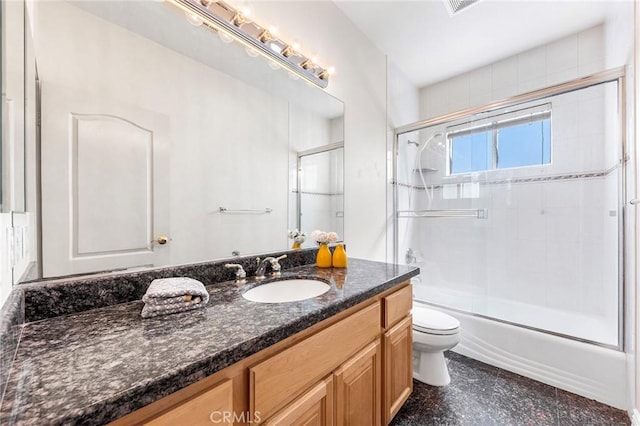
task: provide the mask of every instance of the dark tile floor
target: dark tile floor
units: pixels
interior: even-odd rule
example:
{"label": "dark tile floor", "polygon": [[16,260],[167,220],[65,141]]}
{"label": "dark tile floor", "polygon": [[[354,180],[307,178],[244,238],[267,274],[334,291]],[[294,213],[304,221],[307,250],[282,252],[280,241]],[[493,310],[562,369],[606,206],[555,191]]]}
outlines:
{"label": "dark tile floor", "polygon": [[616,425],[630,425],[630,420],[626,412],[605,405],[481,362],[463,356],[449,351],[445,354],[449,367],[451,382],[448,386],[439,388],[423,384],[414,380],[414,392],[392,422],[392,426],[455,425],[511,425],[515,426],[572,425],[580,426],[595,425],[611,426]]}

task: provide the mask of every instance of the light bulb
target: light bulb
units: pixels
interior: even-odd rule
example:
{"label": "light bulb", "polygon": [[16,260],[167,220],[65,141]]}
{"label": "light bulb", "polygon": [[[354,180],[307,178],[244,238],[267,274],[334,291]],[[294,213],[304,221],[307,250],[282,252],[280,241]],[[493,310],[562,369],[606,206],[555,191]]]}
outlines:
{"label": "light bulb", "polygon": [[222,42],[228,44],[233,42],[235,40],[230,35],[222,31],[218,31],[218,35]]}
{"label": "light bulb", "polygon": [[247,6],[245,6],[240,9],[240,10],[242,14],[246,17],[249,17],[251,13],[251,9]]}
{"label": "light bulb", "polygon": [[334,66],[330,66],[327,70],[327,72],[330,74],[328,75],[333,75],[335,72],[335,68]]}
{"label": "light bulb", "polygon": [[277,53],[281,53],[281,49],[279,45],[275,43],[269,43],[269,46],[271,50]]}
{"label": "light bulb", "polygon": [[192,13],[187,13],[186,16],[187,20],[191,25],[196,26],[200,26],[203,24],[203,20],[197,15]]}
{"label": "light bulb", "polygon": [[255,57],[259,56],[259,53],[254,49],[250,47],[246,47],[245,50],[248,56],[255,58]]}
{"label": "light bulb", "polygon": [[318,57],[315,55],[311,57],[311,61],[314,65],[318,63]]}
{"label": "light bulb", "polygon": [[269,32],[274,36],[277,36],[279,31],[278,27],[274,26],[270,26],[269,28]]}
{"label": "light bulb", "polygon": [[294,50],[294,51],[299,52],[301,48],[299,41],[295,40],[291,45]]}

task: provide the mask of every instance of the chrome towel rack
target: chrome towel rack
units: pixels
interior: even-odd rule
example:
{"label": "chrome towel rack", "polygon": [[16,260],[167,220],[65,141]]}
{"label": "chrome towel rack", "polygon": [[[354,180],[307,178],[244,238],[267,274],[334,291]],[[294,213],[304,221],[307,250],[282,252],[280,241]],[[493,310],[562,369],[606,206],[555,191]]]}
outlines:
{"label": "chrome towel rack", "polygon": [[400,218],[465,218],[488,219],[488,210],[486,207],[481,209],[451,209],[447,210],[443,209],[417,210],[401,210],[397,212],[397,217]]}
{"label": "chrome towel rack", "polygon": [[219,207],[219,212],[221,213],[238,214],[268,214],[274,211],[270,208],[260,209],[257,210],[253,209],[230,209],[223,207]]}

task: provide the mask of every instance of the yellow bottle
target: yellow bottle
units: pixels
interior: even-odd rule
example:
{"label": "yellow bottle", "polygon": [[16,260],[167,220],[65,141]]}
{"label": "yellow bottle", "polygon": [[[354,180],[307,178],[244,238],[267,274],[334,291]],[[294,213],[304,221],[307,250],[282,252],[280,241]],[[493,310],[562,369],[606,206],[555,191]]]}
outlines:
{"label": "yellow bottle", "polygon": [[317,255],[316,262],[316,266],[320,268],[330,268],[332,264],[332,255],[327,245],[328,244],[320,244],[320,246]]}
{"label": "yellow bottle", "polygon": [[348,261],[346,252],[343,244],[337,244],[334,251],[333,256],[333,267],[339,268],[343,268],[347,267]]}

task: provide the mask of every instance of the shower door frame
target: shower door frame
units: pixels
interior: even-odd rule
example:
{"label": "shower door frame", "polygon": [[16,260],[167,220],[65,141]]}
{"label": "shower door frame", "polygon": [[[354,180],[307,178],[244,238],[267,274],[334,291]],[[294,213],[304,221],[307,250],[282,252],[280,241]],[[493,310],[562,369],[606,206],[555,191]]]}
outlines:
{"label": "shower door frame", "polygon": [[[308,156],[332,151],[340,149],[344,149],[344,141],[333,143],[297,152],[296,169],[296,183],[297,187],[296,204],[296,222],[298,230],[302,231],[302,220],[301,216],[302,200],[302,159]],[[344,159],[343,161],[343,175],[344,173]],[[341,233],[344,234],[344,226]],[[344,210],[344,201],[343,203],[343,212]]]}
{"label": "shower door frame", "polygon": [[618,67],[589,75],[562,83],[478,106],[469,108],[394,128],[393,151],[393,172],[392,176],[393,196],[393,261],[398,264],[399,254],[398,175],[398,140],[401,135],[436,125],[444,124],[458,119],[480,113],[490,112],[499,109],[570,92],[609,82],[617,82],[618,97],[617,104],[619,116],[620,134],[620,151],[618,193],[618,261],[618,332],[617,345],[612,345],[534,327],[476,313],[435,304],[449,310],[523,328],[619,351],[624,351],[625,329],[624,319],[625,309],[625,237],[624,233],[626,216],[627,196],[626,167],[630,159],[627,152],[626,105],[626,72],[625,67]]}

